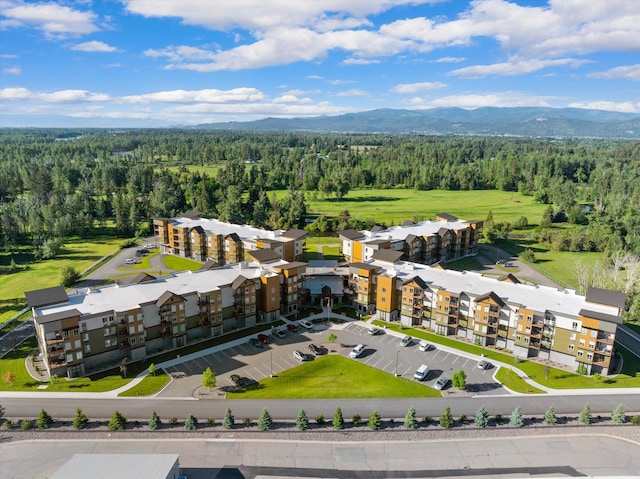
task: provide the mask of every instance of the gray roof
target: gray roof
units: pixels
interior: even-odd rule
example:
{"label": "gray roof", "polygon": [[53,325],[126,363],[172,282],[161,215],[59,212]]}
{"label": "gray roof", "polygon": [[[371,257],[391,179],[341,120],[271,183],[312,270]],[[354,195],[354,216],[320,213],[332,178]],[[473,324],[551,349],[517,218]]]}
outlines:
{"label": "gray roof", "polygon": [[590,318],[621,324],[623,322],[621,317],[607,314],[605,313],[587,310],[588,309],[583,309],[578,313],[582,316],[585,316]]}
{"label": "gray roof", "polygon": [[586,293],[586,301],[590,303],[604,304],[624,309],[625,307],[626,295],[621,292],[592,287],[589,287]]}
{"label": "gray roof", "polygon": [[161,479],[174,478],[173,474],[177,472],[179,454],[76,454],[52,475],[50,479],[85,479],[89,477],[95,479],[129,478],[134,479]]}
{"label": "gray roof", "polygon": [[202,212],[192,210],[183,213],[179,216],[182,218],[189,219],[197,219],[201,218],[202,214]]}
{"label": "gray roof", "polygon": [[28,291],[24,293],[29,307],[38,307],[60,303],[68,301],[68,296],[63,286],[57,286],[55,287],[46,288],[38,290]]}
{"label": "gray roof", "polygon": [[436,217],[441,218],[449,222],[454,222],[458,221],[458,218],[455,216],[448,213],[443,213],[445,212],[441,213],[437,213],[436,216]]}
{"label": "gray roof", "polygon": [[387,249],[377,250],[373,255],[373,259],[375,260],[392,263],[395,263],[400,260],[403,255],[403,251],[395,251]]}
{"label": "gray roof", "polygon": [[157,278],[145,272],[141,272],[126,281],[126,284],[137,284],[142,282],[151,281],[155,280]]}
{"label": "gray roof", "polygon": [[184,299],[181,295],[177,295],[172,292],[168,290],[164,292],[163,292],[156,302],[156,306],[159,307],[163,306],[169,299],[175,295],[183,299],[184,301]]}
{"label": "gray roof", "polygon": [[365,237],[365,235],[361,232],[357,231],[353,229],[348,229],[339,232],[339,236],[348,240],[355,240],[360,239]]}
{"label": "gray roof", "polygon": [[286,238],[295,239],[299,239],[304,237],[308,235],[307,231],[298,229],[289,229],[282,233],[281,236]]}
{"label": "gray roof", "polygon": [[219,267],[220,265],[219,263],[213,260],[209,259],[202,265],[203,266],[199,269],[214,269]]}
{"label": "gray roof", "polygon": [[273,250],[269,249],[261,249],[257,250],[248,252],[256,262],[261,263],[266,263],[278,260],[282,258],[278,253]]}
{"label": "gray roof", "polygon": [[74,308],[74,309],[60,311],[45,315],[36,317],[36,321],[40,324],[44,324],[65,319],[73,317],[78,317],[82,314],[79,310]]}

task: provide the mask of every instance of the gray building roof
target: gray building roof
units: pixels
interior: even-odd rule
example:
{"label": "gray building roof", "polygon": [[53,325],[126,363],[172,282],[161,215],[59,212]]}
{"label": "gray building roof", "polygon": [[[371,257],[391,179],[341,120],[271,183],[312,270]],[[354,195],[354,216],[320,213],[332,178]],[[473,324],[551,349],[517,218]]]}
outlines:
{"label": "gray building roof", "polygon": [[272,250],[268,249],[261,249],[257,250],[248,252],[251,257],[258,263],[266,263],[279,260],[281,257],[278,253]]}
{"label": "gray building roof", "polygon": [[626,295],[621,292],[592,287],[589,287],[586,293],[586,301],[590,303],[604,304],[624,309],[626,299]]}
{"label": "gray building roof", "polygon": [[52,475],[50,479],[112,479],[116,478],[139,479],[173,479],[175,474],[179,474],[179,454],[76,454]]}
{"label": "gray building roof", "polygon": [[60,303],[68,301],[68,296],[63,286],[57,286],[55,287],[45,288],[40,290],[28,291],[24,293],[29,307],[40,307]]}

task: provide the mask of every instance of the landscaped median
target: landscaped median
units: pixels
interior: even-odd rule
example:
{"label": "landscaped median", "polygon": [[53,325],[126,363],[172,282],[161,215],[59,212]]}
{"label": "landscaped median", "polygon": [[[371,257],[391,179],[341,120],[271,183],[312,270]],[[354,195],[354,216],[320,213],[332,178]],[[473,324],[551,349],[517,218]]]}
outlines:
{"label": "landscaped median", "polygon": [[[511,355],[500,352],[492,348],[485,348],[426,331],[420,328],[404,327],[397,323],[392,323],[376,320],[375,325],[406,334],[438,344],[479,356],[511,366],[521,371],[533,381],[545,387],[555,389],[622,388],[640,388],[640,359],[616,343],[616,348],[623,356],[623,369],[620,374],[598,380],[591,376],[585,376],[549,366],[534,361],[518,359]],[[532,387],[521,379],[517,380],[512,378],[509,388],[517,392],[525,392]],[[523,386],[520,381],[527,385]]]}

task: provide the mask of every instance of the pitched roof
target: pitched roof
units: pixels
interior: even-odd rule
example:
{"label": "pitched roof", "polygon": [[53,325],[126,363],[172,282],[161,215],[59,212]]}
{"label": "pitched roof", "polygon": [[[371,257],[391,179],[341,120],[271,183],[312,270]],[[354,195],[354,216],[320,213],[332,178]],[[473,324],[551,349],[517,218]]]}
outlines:
{"label": "pitched roof", "polygon": [[445,260],[441,260],[431,265],[430,266],[430,267],[435,269],[446,270],[446,264]]}
{"label": "pitched roof", "polygon": [[611,306],[615,306],[622,309],[625,307],[626,295],[621,292],[592,287],[589,287],[586,293],[586,301],[592,303],[602,304]]}
{"label": "pitched roof", "polygon": [[242,286],[247,279],[245,276],[241,275],[240,275],[236,277],[232,284],[232,287],[234,290]]}
{"label": "pitched roof", "polygon": [[204,228],[203,230],[202,226],[199,225],[194,227],[191,230],[196,232],[200,234],[204,234]]}
{"label": "pitched roof", "polygon": [[377,250],[373,255],[373,259],[384,262],[395,263],[400,260],[404,253],[400,251],[396,251],[388,249],[383,249],[381,250]]}
{"label": "pitched roof", "polygon": [[201,218],[202,214],[203,213],[198,211],[192,210],[185,212],[180,215],[181,218],[192,219],[197,219]]}
{"label": "pitched roof", "polygon": [[141,272],[133,277],[126,281],[126,284],[136,284],[157,279],[157,278],[147,273],[143,272]]}
{"label": "pitched roof", "polygon": [[269,249],[257,249],[259,250],[248,251],[248,253],[256,262],[261,263],[267,263],[273,261],[281,259],[281,256],[273,250]]}
{"label": "pitched roof", "polygon": [[442,227],[437,231],[437,234],[440,236],[444,236],[447,232],[451,231],[448,228]]}
{"label": "pitched roof", "polygon": [[611,322],[618,324],[622,324],[622,318],[618,316],[606,314],[606,313],[592,311],[585,309],[581,309],[578,315],[584,316],[595,319]]}
{"label": "pitched roof", "polygon": [[156,306],[159,307],[163,306],[171,297],[176,296],[184,300],[182,296],[175,294],[167,289],[156,301]]}
{"label": "pitched roof", "polygon": [[220,264],[214,260],[208,259],[202,266],[200,269],[202,270],[209,269],[214,269],[220,266]]}
{"label": "pitched roof", "polygon": [[384,229],[382,226],[378,225],[374,225],[371,229],[370,231],[373,233],[381,231],[385,230]]}
{"label": "pitched roof", "polygon": [[283,264],[275,267],[274,269],[278,271],[283,271],[285,270],[307,266],[307,262],[291,262],[289,263]]}
{"label": "pitched roof", "polygon": [[415,276],[403,281],[403,284],[407,284],[413,282],[417,284],[420,288],[425,289],[428,287],[425,281],[419,276]]}
{"label": "pitched roof", "polygon": [[235,242],[239,242],[240,240],[240,238],[238,234],[234,232],[235,233],[231,233],[225,236],[225,238],[229,238],[233,240]]}
{"label": "pitched roof", "polygon": [[379,266],[374,265],[366,263],[358,262],[354,263],[350,263],[349,265],[350,267],[354,267],[358,269],[363,269],[372,271],[381,269],[381,267]]}
{"label": "pitched roof", "polygon": [[502,276],[498,278],[499,281],[508,282],[510,282],[514,284],[518,284],[521,283],[513,274],[509,273],[507,274]]}
{"label": "pitched roof", "polygon": [[304,237],[308,235],[307,231],[298,229],[290,229],[286,231],[280,236],[287,238],[294,239],[299,239]]}
{"label": "pitched roof", "polygon": [[30,291],[24,293],[29,307],[38,307],[60,303],[65,302],[69,299],[64,287],[60,286],[53,287]]}
{"label": "pitched roof", "polygon": [[360,239],[365,237],[366,236],[362,233],[358,231],[352,229],[348,229],[339,232],[339,236],[342,238],[349,240],[355,240]]}
{"label": "pitched roof", "polygon": [[409,244],[416,240],[419,237],[413,234],[408,234],[405,239],[405,243]]}
{"label": "pitched roof", "polygon": [[506,303],[494,292],[492,290],[491,292],[483,294],[483,295],[477,297],[476,299],[476,303],[480,302],[486,299],[491,299],[503,308]]}
{"label": "pitched roof", "polygon": [[411,226],[416,224],[411,220],[405,220],[402,224],[402,226]]}
{"label": "pitched roof", "polygon": [[438,213],[436,214],[436,218],[448,221],[449,222],[453,222],[458,221],[458,218],[456,216],[446,213],[442,212],[444,213]]}
{"label": "pitched roof", "polygon": [[76,308],[68,310],[64,310],[49,314],[40,316],[36,316],[35,319],[38,324],[44,324],[69,318],[81,316],[82,313]]}

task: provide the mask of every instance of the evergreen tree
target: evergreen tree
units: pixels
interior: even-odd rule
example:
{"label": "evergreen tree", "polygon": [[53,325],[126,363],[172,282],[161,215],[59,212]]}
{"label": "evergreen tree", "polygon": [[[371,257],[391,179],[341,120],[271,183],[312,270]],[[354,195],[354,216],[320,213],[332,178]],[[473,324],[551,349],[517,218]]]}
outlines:
{"label": "evergreen tree", "polygon": [[626,418],[624,408],[622,404],[619,404],[613,411],[611,416],[611,420],[616,424],[623,424],[626,422]]}
{"label": "evergreen tree", "polygon": [[207,388],[211,389],[215,387],[217,382],[215,373],[212,371],[210,367],[207,367],[203,373],[202,385]]}
{"label": "evergreen tree", "polygon": [[442,428],[448,429],[453,427],[454,422],[452,414],[449,406],[446,406],[444,413],[440,416],[439,423]]}
{"label": "evergreen tree", "polygon": [[517,406],[510,418],[509,424],[514,427],[520,427],[524,426],[524,420],[522,412],[520,406]]}
{"label": "evergreen tree", "polygon": [[377,411],[373,411],[368,421],[368,427],[373,430],[377,430],[381,429],[382,425],[381,417],[380,416]]}
{"label": "evergreen tree", "polygon": [[477,410],[474,417],[474,424],[478,427],[482,428],[486,428],[488,425],[489,419],[489,415],[486,410],[485,406],[483,406]]}
{"label": "evergreen tree", "polygon": [[119,411],[115,410],[110,419],[108,424],[108,428],[110,431],[123,430],[125,429],[127,420]]}
{"label": "evergreen tree", "polygon": [[415,409],[412,405],[405,416],[404,425],[407,429],[417,429],[417,425],[418,423]]}
{"label": "evergreen tree", "polygon": [[463,391],[466,387],[466,374],[464,370],[460,370],[452,375],[452,385],[457,388]]}
{"label": "evergreen tree", "polygon": [[592,420],[592,417],[590,409],[590,405],[588,402],[584,407],[582,411],[580,413],[578,417],[578,421],[582,424],[587,425],[591,424]]}
{"label": "evergreen tree", "polygon": [[554,407],[550,406],[545,412],[543,421],[545,425],[553,426],[557,424],[557,419],[555,413]]}
{"label": "evergreen tree", "polygon": [[87,424],[88,424],[88,420],[87,416],[83,413],[81,409],[78,407],[75,414],[72,424],[73,428],[78,430],[86,428]]}
{"label": "evergreen tree", "polygon": [[36,422],[36,425],[38,429],[45,429],[49,428],[52,424],[53,420],[49,414],[43,409],[42,408]]}
{"label": "evergreen tree", "polygon": [[296,429],[302,431],[306,430],[308,427],[308,418],[306,413],[304,409],[301,409],[298,414],[296,420]]}
{"label": "evergreen tree", "polygon": [[196,418],[191,414],[186,418],[184,426],[185,430],[193,431],[197,429],[197,424],[198,422]]}
{"label": "evergreen tree", "polygon": [[333,420],[333,428],[336,430],[340,430],[344,428],[344,419],[340,407],[337,407],[334,413]]}
{"label": "evergreen tree", "polygon": [[232,429],[235,424],[235,420],[230,409],[231,408],[227,408],[222,423],[223,428],[228,429]]}
{"label": "evergreen tree", "polygon": [[262,411],[260,416],[258,420],[258,430],[261,431],[266,431],[270,429],[272,425],[273,422],[271,417],[266,408],[265,407]]}
{"label": "evergreen tree", "polygon": [[157,430],[159,427],[161,423],[160,419],[155,410],[152,413],[151,417],[150,417],[148,426],[150,430]]}

